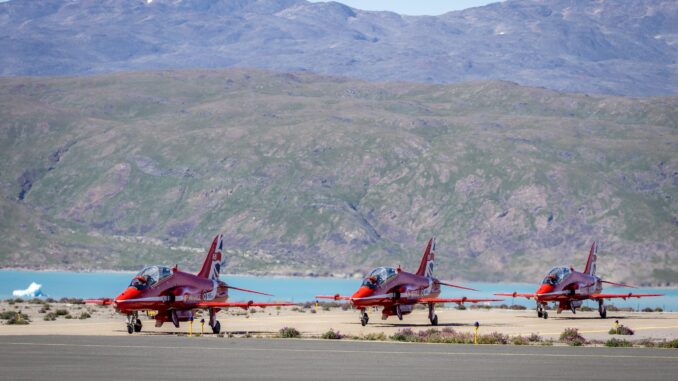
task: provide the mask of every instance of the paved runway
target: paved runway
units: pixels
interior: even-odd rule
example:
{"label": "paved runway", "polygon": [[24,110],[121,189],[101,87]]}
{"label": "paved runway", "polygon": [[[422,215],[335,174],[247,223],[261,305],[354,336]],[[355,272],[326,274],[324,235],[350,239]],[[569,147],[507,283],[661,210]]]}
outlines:
{"label": "paved runway", "polygon": [[43,379],[77,381],[82,380],[265,379],[285,380],[408,379],[541,380],[568,380],[584,379],[607,380],[668,380],[678,375],[678,350],[633,348],[597,348],[443,345],[317,340],[233,339],[213,337],[135,336],[124,337],[90,336],[0,336],[0,380],[35,380]]}

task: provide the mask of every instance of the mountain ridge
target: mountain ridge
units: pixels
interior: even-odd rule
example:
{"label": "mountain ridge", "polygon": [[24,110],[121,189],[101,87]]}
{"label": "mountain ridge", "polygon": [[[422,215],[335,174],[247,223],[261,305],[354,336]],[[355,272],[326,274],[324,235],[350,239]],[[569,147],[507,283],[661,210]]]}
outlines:
{"label": "mountain ridge", "polygon": [[427,240],[436,235],[438,242],[437,272],[441,277],[491,281],[534,281],[549,267],[563,263],[581,267],[593,239],[600,243],[599,271],[614,280],[656,284],[675,283],[678,272],[676,229],[678,97],[634,98],[565,93],[499,81],[480,81],[451,85],[373,82],[303,73],[281,73],[248,69],[221,69],[142,72],[73,77],[0,78],[0,243],[0,266],[41,268],[134,270],[149,263],[177,263],[184,268],[195,268],[202,259],[200,252],[217,232],[225,235],[229,271],[256,274],[296,274],[361,273],[376,265],[415,267]]}
{"label": "mountain ridge", "polygon": [[337,3],[311,3],[301,0],[252,0],[152,1],[134,0],[118,1],[52,0],[41,2],[14,0],[0,4],[0,48],[5,52],[0,59],[0,75],[74,75],[155,69],[249,67],[288,72],[305,71],[380,81],[404,80],[435,83],[454,83],[472,80],[506,80],[529,86],[539,86],[564,91],[640,96],[678,94],[678,4],[667,0],[637,0],[625,2],[623,7],[612,1],[576,2],[561,0],[514,0],[433,16],[403,16],[389,12],[362,11]]}

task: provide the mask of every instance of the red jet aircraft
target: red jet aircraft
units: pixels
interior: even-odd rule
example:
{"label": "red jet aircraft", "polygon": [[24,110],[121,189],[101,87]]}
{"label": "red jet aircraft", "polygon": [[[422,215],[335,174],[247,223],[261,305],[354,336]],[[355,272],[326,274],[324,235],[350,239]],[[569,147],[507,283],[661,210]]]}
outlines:
{"label": "red jet aircraft", "polygon": [[194,309],[207,309],[209,313],[209,324],[215,334],[220,332],[220,323],[215,317],[221,308],[238,307],[245,309],[252,307],[283,306],[294,305],[290,303],[260,303],[251,301],[245,302],[228,302],[228,289],[232,289],[247,292],[270,296],[272,295],[260,292],[230,286],[219,279],[219,272],[222,265],[223,235],[218,235],[214,239],[200,271],[196,275],[178,270],[176,266],[172,268],[161,266],[149,266],[140,271],[132,280],[130,284],[122,293],[112,300],[108,298],[100,300],[85,300],[90,304],[113,305],[118,312],[127,316],[127,333],[140,332],[142,328],[142,323],[138,316],[138,311],[157,311],[155,318],[155,326],[159,327],[169,320],[178,328],[181,321],[187,321],[192,318]]}
{"label": "red jet aircraft", "polygon": [[597,254],[597,245],[593,241],[584,271],[579,273],[571,267],[556,267],[550,270],[535,294],[507,293],[498,293],[497,296],[520,296],[529,299],[534,298],[537,303],[537,317],[548,319],[548,314],[545,310],[545,306],[550,302],[558,302],[557,314],[566,309],[570,309],[576,315],[576,309],[582,305],[583,301],[589,299],[597,301],[600,318],[606,318],[605,299],[619,298],[623,299],[660,296],[664,294],[635,294],[631,293],[621,294],[602,294],[602,283],[623,287],[635,288],[636,287],[603,280],[595,275]]}
{"label": "red jet aircraft", "polygon": [[433,277],[433,269],[435,246],[435,241],[433,237],[429,242],[424,252],[417,273],[410,273],[389,267],[379,267],[371,271],[364,279],[361,286],[352,296],[316,296],[316,298],[348,301],[361,312],[360,320],[363,327],[367,324],[369,319],[366,309],[371,306],[382,306],[382,320],[386,320],[390,316],[397,316],[401,321],[403,315],[411,313],[415,304],[427,304],[429,312],[428,316],[432,325],[438,325],[438,319],[434,309],[435,303],[456,303],[461,305],[466,302],[475,303],[481,302],[502,301],[501,299],[438,298],[441,285],[476,291],[477,290],[442,282]]}

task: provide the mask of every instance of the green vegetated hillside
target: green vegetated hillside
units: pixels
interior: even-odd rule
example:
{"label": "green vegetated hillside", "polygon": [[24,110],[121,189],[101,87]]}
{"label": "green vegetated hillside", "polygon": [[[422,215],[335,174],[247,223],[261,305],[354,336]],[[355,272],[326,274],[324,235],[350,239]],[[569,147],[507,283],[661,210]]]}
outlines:
{"label": "green vegetated hillside", "polygon": [[437,276],[446,279],[537,282],[552,265],[569,264],[581,269],[593,239],[600,241],[599,273],[613,280],[657,284],[678,281],[678,97],[630,98],[568,94],[498,82],[473,82],[456,85],[432,85],[408,83],[373,83],[312,75],[233,69],[225,70],[169,71],[66,78],[0,78],[0,266],[79,269],[136,269],[148,263],[176,263],[188,269],[197,268],[212,237],[221,231],[227,239],[229,272],[297,274],[361,273],[376,265],[416,266],[427,239],[437,236]]}

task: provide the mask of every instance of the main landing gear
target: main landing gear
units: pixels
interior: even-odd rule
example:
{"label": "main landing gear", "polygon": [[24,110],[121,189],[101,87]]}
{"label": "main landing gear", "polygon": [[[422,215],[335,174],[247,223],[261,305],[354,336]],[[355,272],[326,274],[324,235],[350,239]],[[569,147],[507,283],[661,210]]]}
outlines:
{"label": "main landing gear", "polygon": [[216,321],[216,315],[217,311],[210,307],[209,312],[210,317],[209,324],[212,329],[213,334],[218,334],[221,332],[220,327],[221,329],[220,323],[217,319]]}
{"label": "main landing gear", "polygon": [[142,328],[142,323],[140,319],[138,317],[138,312],[132,312],[134,313],[128,315],[127,318],[127,330],[129,334],[131,334],[135,332],[137,333],[141,332]]}
{"label": "main landing gear", "polygon": [[429,316],[428,314],[428,316],[430,321],[433,326],[437,326],[438,324],[438,318],[436,313],[435,315],[435,308],[433,303],[428,303]]}
{"label": "main landing gear", "polygon": [[548,312],[545,310],[544,305],[540,304],[538,304],[537,307],[537,316],[540,318],[548,319]]}
{"label": "main landing gear", "polygon": [[599,306],[598,307],[599,314],[601,318],[605,319],[606,317],[606,308],[602,299],[601,298],[598,302]]}
{"label": "main landing gear", "polygon": [[403,316],[401,307],[399,304],[395,306],[395,309],[396,315],[401,322],[403,320]]}
{"label": "main landing gear", "polygon": [[364,326],[366,326],[369,320],[368,314],[367,314],[365,309],[361,309],[360,316],[361,325]]}

